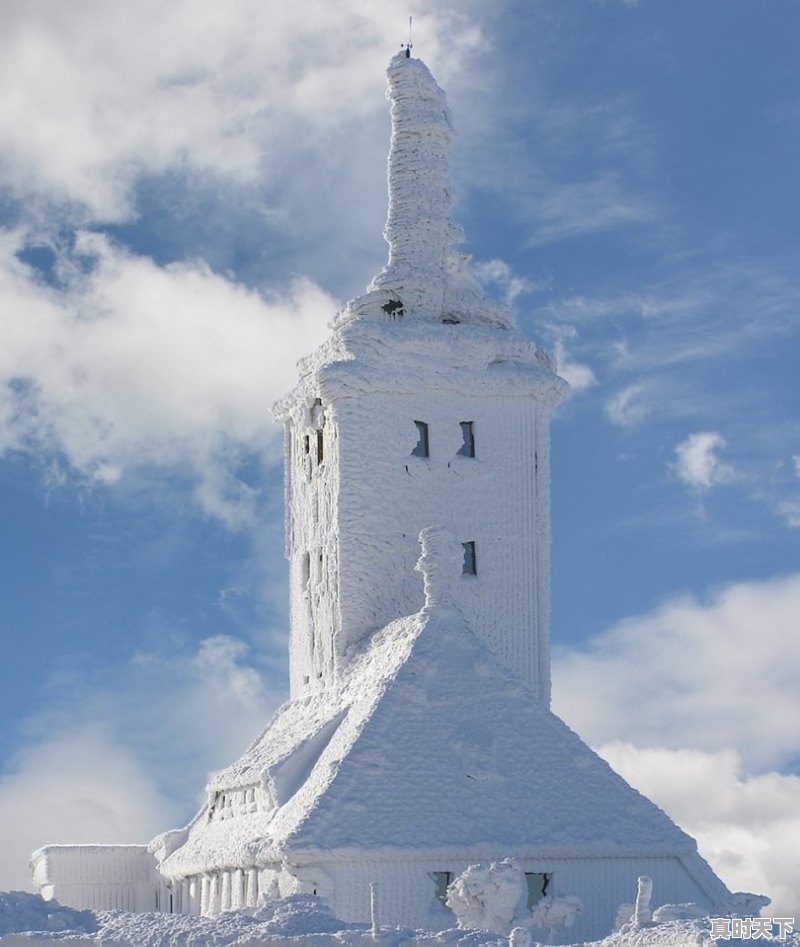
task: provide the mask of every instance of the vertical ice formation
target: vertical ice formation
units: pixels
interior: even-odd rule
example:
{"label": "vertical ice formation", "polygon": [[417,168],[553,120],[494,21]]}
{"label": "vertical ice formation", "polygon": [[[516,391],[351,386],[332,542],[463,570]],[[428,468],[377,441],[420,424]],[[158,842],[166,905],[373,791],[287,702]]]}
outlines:
{"label": "vertical ice formation", "polygon": [[461,550],[448,529],[442,526],[435,526],[422,529],[419,535],[421,554],[415,569],[423,575],[426,606],[431,607],[452,604],[454,597],[454,587],[461,571]]}
{"label": "vertical ice formation", "polygon": [[391,102],[392,134],[388,166],[389,206],[384,236],[389,244],[389,260],[385,270],[374,280],[373,287],[403,288],[410,301],[419,294],[441,304],[444,294],[448,253],[452,245],[461,241],[463,236],[450,217],[453,201],[449,177],[449,154],[453,131],[444,93],[424,63],[401,52],[391,60],[388,70],[388,96]]}
{"label": "vertical ice formation", "polygon": [[392,127],[388,172],[389,207],[384,236],[389,245],[389,262],[370,284],[367,294],[351,302],[339,317],[339,322],[355,318],[401,319],[405,318],[444,323],[479,322],[509,327],[513,321],[508,308],[487,297],[469,270],[467,257],[451,249],[463,240],[462,230],[450,219],[454,201],[449,172],[449,152],[454,133],[444,93],[425,64],[401,51],[391,61],[387,71]]}

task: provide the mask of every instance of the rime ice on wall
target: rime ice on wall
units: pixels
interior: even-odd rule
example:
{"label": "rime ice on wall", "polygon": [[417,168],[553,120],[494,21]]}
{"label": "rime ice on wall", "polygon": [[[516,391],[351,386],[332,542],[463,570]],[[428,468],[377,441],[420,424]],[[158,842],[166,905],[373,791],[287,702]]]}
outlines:
{"label": "rime ice on wall", "polygon": [[55,898],[70,907],[107,910],[148,911],[158,910],[160,889],[155,863],[145,846],[135,845],[47,845],[33,853],[31,863],[34,879],[45,899]]}
{"label": "rime ice on wall", "polygon": [[[555,375],[548,355],[518,332],[485,325],[428,323],[420,320],[385,322],[357,319],[340,326],[330,341],[301,365],[301,382],[275,409],[289,431],[292,458],[287,460],[287,525],[292,594],[292,694],[298,696],[319,682],[331,681],[358,642],[397,617],[417,611],[423,603],[422,583],[416,568],[420,530],[438,524],[446,527],[459,544],[473,544],[475,572],[457,576],[454,602],[469,618],[472,629],[546,702],[549,698],[549,408],[563,397],[567,385]],[[311,408],[321,401],[323,461],[319,463]],[[424,428],[428,453],[417,446]]]}

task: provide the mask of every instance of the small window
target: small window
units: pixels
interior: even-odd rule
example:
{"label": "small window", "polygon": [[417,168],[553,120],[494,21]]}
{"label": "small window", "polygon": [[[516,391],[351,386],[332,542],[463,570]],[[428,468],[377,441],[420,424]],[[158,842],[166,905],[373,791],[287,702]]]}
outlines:
{"label": "small window", "polygon": [[304,439],[304,452],[307,456],[310,452],[310,436],[305,434]]}
{"label": "small window", "polygon": [[474,541],[462,543],[463,553],[463,565],[462,572],[466,575],[476,575],[477,571],[476,550]]}
{"label": "small window", "polygon": [[404,306],[401,300],[396,299],[394,300],[390,300],[381,306],[381,309],[392,319],[402,318],[405,313]]}
{"label": "small window", "polygon": [[547,893],[550,882],[550,875],[545,873],[537,873],[525,872],[525,876],[527,887],[527,905],[528,909],[532,909]]}
{"label": "small window", "polygon": [[301,580],[304,587],[307,587],[310,579],[310,554],[307,552],[303,554],[301,566]]}
{"label": "small window", "polygon": [[419,437],[418,441],[412,452],[412,456],[423,457],[429,457],[429,427],[426,422],[414,420],[414,423],[417,429]]}
{"label": "small window", "polygon": [[317,444],[317,465],[322,464],[324,457],[324,433],[322,429],[320,429],[316,432]]}
{"label": "small window", "polygon": [[473,458],[475,457],[474,422],[470,421],[462,421],[460,424],[462,435],[462,445],[458,451],[458,455]]}
{"label": "small window", "polygon": [[437,871],[432,873],[435,887],[435,897],[442,905],[446,904],[447,894],[447,890],[453,879],[453,873],[449,871]]}

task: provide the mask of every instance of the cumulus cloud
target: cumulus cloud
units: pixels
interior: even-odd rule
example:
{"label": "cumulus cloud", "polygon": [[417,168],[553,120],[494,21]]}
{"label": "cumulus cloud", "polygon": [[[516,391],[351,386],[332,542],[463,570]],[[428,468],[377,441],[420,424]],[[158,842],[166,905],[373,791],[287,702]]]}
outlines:
{"label": "cumulus cloud", "polygon": [[0,835],[4,842],[0,849],[0,890],[28,889],[32,887],[27,867],[32,850],[51,842],[141,843],[148,840],[169,822],[182,817],[181,809],[160,791],[155,780],[131,751],[122,745],[101,725],[84,725],[29,746],[16,759],[11,769],[0,776]]}
{"label": "cumulus cloud", "polygon": [[[357,123],[368,113],[384,107],[375,77],[385,67],[386,51],[397,47],[397,26],[407,15],[407,8],[395,0],[375,7],[354,1],[333,6],[323,0],[308,0],[303,4],[263,4],[249,0],[232,0],[224,5],[207,0],[151,0],[111,8],[100,0],[90,0],[69,8],[52,0],[41,4],[5,4],[0,15],[0,80],[7,93],[0,104],[0,158],[6,185],[16,197],[34,193],[38,200],[72,206],[94,220],[127,220],[134,212],[136,180],[171,169],[217,175],[245,183],[279,168],[299,142],[314,145],[345,121]],[[415,32],[444,73],[456,68],[461,53],[481,41],[478,32],[465,15],[456,16],[443,4],[415,17]],[[440,47],[436,37],[447,35],[447,48]]]}
{"label": "cumulus cloud", "polygon": [[200,800],[209,771],[229,763],[255,737],[275,707],[280,695],[269,692],[244,642],[221,634],[201,641],[193,653],[169,641],[173,652],[138,652],[126,667],[108,676],[87,670],[63,674],[50,684],[51,701],[46,710],[27,721],[25,746],[0,775],[0,889],[28,888],[27,862],[33,849],[52,842],[146,842],[157,833],[185,823]]}
{"label": "cumulus cloud", "polygon": [[554,660],[554,709],[628,781],[655,802],[698,841],[701,852],[731,888],[768,894],[774,901],[767,914],[799,915],[800,865],[795,841],[800,831],[800,789],[798,743],[800,657],[794,642],[800,614],[800,573],[767,581],[733,584],[703,602],[687,596],[668,601],[654,611],[622,622],[580,649],[561,650]]}
{"label": "cumulus cloud", "polygon": [[749,771],[758,772],[771,767],[788,768],[797,765],[800,692],[796,685],[800,672],[800,654],[796,646],[796,631],[800,617],[800,573],[766,581],[737,583],[724,588],[704,602],[686,595],[666,602],[653,612],[627,619],[591,641],[585,648],[563,651],[554,659],[555,711],[595,746],[616,738],[638,745],[677,749],[686,747],[707,751],[730,748],[738,752]]}
{"label": "cumulus cloud", "polygon": [[705,489],[731,481],[736,476],[733,467],[723,462],[717,452],[727,446],[727,441],[717,432],[698,432],[690,435],[675,447],[676,458],[674,469],[679,479],[694,489]]}
{"label": "cumulus cloud", "polygon": [[731,889],[766,894],[772,898],[772,905],[762,913],[771,916],[800,916],[800,861],[796,841],[800,834],[800,777],[773,772],[751,776],[745,775],[739,753],[730,749],[713,752],[689,749],[641,748],[620,741],[598,747],[601,755],[632,785],[661,807],[697,840],[700,851]]}
{"label": "cumulus cloud", "polygon": [[310,281],[297,278],[284,296],[265,297],[195,262],[160,267],[148,258],[132,255],[99,234],[81,233],[73,250],[60,254],[61,286],[44,285],[18,257],[20,235],[7,231],[0,240],[0,289],[6,310],[0,360],[0,451],[25,450],[44,455],[60,455],[85,481],[116,482],[127,469],[142,466],[186,469],[196,482],[196,497],[203,509],[235,527],[249,518],[253,492],[232,473],[243,456],[276,445],[277,429],[270,418],[270,404],[294,384],[296,359],[312,350],[323,337],[337,302]]}

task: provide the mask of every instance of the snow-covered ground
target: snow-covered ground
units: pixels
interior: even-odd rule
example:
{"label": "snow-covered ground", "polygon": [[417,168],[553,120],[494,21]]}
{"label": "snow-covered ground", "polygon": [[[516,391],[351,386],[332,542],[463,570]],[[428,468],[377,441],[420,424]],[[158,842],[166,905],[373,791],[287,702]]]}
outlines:
{"label": "snow-covered ground", "polygon": [[[88,947],[250,947],[380,947],[508,947],[510,939],[486,931],[453,929],[434,933],[381,927],[375,936],[367,924],[348,924],[335,918],[322,898],[299,894],[255,910],[227,912],[215,920],[185,915],[77,911],[23,892],[0,893],[0,947],[53,947],[70,945]],[[637,928],[629,926],[595,943],[591,947],[705,947],[752,944],[754,940],[712,940],[709,918],[645,924]],[[800,935],[791,932],[781,943],[791,947],[800,947]],[[515,933],[511,938],[512,947],[516,943]],[[761,944],[772,942],[761,937]]]}

